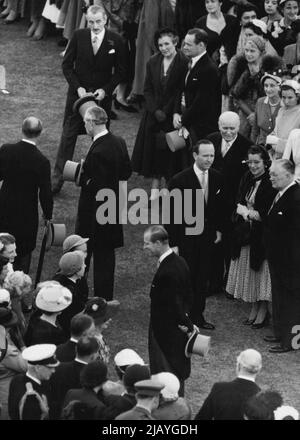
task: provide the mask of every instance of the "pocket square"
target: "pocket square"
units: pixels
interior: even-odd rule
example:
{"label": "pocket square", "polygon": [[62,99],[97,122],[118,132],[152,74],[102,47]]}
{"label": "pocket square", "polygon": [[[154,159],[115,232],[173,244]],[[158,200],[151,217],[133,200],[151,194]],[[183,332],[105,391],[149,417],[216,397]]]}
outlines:
{"label": "pocket square", "polygon": [[216,193],[216,195],[220,193],[220,188]]}
{"label": "pocket square", "polygon": [[281,212],[276,213],[279,215],[283,215],[283,213]]}
{"label": "pocket square", "polygon": [[192,78],[193,81],[197,81],[199,79],[197,78]]}
{"label": "pocket square", "polygon": [[115,53],[115,49],[111,49],[108,53],[110,54],[114,54]]}

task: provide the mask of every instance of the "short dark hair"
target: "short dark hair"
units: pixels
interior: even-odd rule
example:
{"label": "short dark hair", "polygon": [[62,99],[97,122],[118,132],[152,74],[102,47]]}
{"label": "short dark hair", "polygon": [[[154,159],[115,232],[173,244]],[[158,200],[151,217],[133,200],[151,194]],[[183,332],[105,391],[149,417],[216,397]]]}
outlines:
{"label": "short dark hair", "polygon": [[179,41],[179,38],[175,30],[171,28],[166,27],[156,31],[154,37],[154,43],[156,48],[158,49],[158,40],[164,36],[169,36],[172,40],[174,42],[172,43],[177,45]]}
{"label": "short dark hair", "polygon": [[253,4],[249,2],[247,2],[247,3],[243,5],[239,5],[237,8],[237,19],[240,21],[244,13],[247,12],[254,11],[258,17],[258,11],[257,7]]}
{"label": "short dark hair", "polygon": [[268,390],[263,390],[259,392],[258,391],[257,397],[262,401],[273,411],[274,411],[278,408],[283,405],[283,399],[280,393],[277,391],[270,389],[266,389]]}
{"label": "short dark hair", "polygon": [[192,152],[197,154],[199,153],[199,149],[200,145],[212,145],[214,148],[214,145],[210,140],[206,139],[201,139],[197,141],[196,144],[193,145]]}
{"label": "short dark hair", "polygon": [[92,326],[94,322],[92,318],[90,316],[83,314],[78,314],[74,316],[73,316],[71,320],[70,327],[70,331],[72,336],[76,338],[80,338],[86,330],[87,330]]}
{"label": "short dark hair", "polygon": [[39,136],[41,134],[42,130],[42,124],[40,120],[36,118],[31,117],[27,117],[23,122],[22,127],[22,131],[27,138],[35,138]]}
{"label": "short dark hair", "polygon": [[252,155],[256,154],[260,156],[264,163],[267,168],[269,168],[271,164],[270,156],[269,155],[266,149],[261,145],[252,145],[248,150],[247,155],[248,153],[248,157],[251,153]]}
{"label": "short dark hair", "polygon": [[198,44],[201,42],[207,46],[208,42],[208,35],[206,31],[202,29],[198,28],[195,28],[188,30],[187,35],[194,35],[194,39],[196,44]]}
{"label": "short dark hair", "polygon": [[274,414],[272,410],[263,399],[260,398],[259,394],[257,394],[248,399],[248,400],[245,405],[244,410],[244,415],[250,420],[274,420]]}
{"label": "short dark hair", "polygon": [[86,357],[98,352],[99,348],[99,344],[96,338],[92,336],[82,336],[78,341],[76,348],[77,355],[80,357]]}
{"label": "short dark hair", "polygon": [[155,226],[151,226],[144,232],[150,234],[150,239],[152,243],[159,241],[163,243],[168,243],[169,241],[169,237],[168,233],[165,228],[161,225],[153,225]]}
{"label": "short dark hair", "polygon": [[80,382],[83,387],[91,389],[95,387],[103,384],[107,379],[107,366],[103,362],[99,360],[95,360],[85,365],[81,371],[80,376]]}

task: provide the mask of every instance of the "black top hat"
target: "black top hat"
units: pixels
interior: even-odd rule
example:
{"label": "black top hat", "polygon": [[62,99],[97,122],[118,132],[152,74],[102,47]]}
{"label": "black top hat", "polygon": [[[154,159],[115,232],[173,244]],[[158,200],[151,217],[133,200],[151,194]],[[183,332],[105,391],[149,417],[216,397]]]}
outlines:
{"label": "black top hat", "polygon": [[87,93],[86,95],[82,97],[75,101],[75,102],[73,105],[73,112],[76,113],[80,112],[80,107],[89,102],[94,105],[95,104],[97,105],[98,102],[96,98],[93,93]]}

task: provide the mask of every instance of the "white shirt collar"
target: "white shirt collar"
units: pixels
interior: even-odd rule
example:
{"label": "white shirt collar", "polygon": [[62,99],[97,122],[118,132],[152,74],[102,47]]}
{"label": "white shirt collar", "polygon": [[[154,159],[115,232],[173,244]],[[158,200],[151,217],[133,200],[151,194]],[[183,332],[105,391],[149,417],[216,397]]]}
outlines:
{"label": "white shirt collar", "polygon": [[93,139],[93,143],[94,142],[99,138],[106,135],[107,133],[108,135],[108,130],[106,129],[96,135],[95,136]]}
{"label": "white shirt collar", "polygon": [[79,359],[80,358],[75,357],[75,361],[82,364],[87,365],[88,363],[84,361]]}
{"label": "white shirt collar", "polygon": [[202,174],[207,174],[208,176],[208,170],[203,170],[205,171],[200,170],[196,164],[197,163],[194,163],[193,168],[195,173],[199,180],[202,176]]}
{"label": "white shirt collar", "polygon": [[240,379],[242,379],[250,381],[254,383],[255,383],[255,379],[254,377],[250,377],[242,374],[239,374],[238,377]]}
{"label": "white shirt collar", "polygon": [[23,138],[22,141],[25,142],[29,143],[35,146],[36,146],[36,143],[33,141],[26,139]]}
{"label": "white shirt collar", "polygon": [[161,264],[163,260],[173,252],[172,249],[169,249],[161,255],[158,261],[159,264]]}
{"label": "white shirt collar", "polygon": [[237,138],[237,134],[233,140],[228,142],[223,138],[222,139],[222,146],[226,146],[224,145],[227,144],[231,147],[234,142],[235,142]]}
{"label": "white shirt collar", "polygon": [[294,181],[292,182],[286,187],[282,190],[277,193],[281,195],[280,196],[281,198],[283,194],[292,186],[297,182]]}
{"label": "white shirt collar", "polygon": [[191,68],[193,68],[198,61],[208,52],[204,51],[203,53],[195,57],[191,58],[191,62],[192,64]]}
{"label": "white shirt collar", "polygon": [[40,385],[41,385],[41,381],[35,377],[33,376],[28,372],[27,371],[26,376],[32,380]]}
{"label": "white shirt collar", "polygon": [[95,34],[95,33],[91,31],[91,40],[92,42],[94,38],[97,37],[99,44],[100,45],[101,45],[104,38],[105,32],[105,27],[99,34]]}

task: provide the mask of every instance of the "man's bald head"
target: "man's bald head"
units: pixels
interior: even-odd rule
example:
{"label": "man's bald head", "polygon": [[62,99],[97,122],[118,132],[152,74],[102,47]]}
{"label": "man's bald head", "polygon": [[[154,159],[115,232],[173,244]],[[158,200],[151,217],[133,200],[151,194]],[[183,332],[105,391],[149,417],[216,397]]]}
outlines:
{"label": "man's bald head", "polygon": [[239,373],[242,373],[254,376],[256,376],[259,371],[261,370],[262,366],[262,359],[261,354],[257,351],[253,349],[248,349],[242,352],[241,352],[237,358],[237,368]]}
{"label": "man's bald head", "polygon": [[240,119],[237,113],[229,111],[226,111],[221,114],[219,118],[219,129],[222,136],[225,140],[227,142],[231,142],[237,135],[239,130],[240,124]]}
{"label": "man's bald head", "polygon": [[27,117],[23,122],[22,127],[22,131],[25,136],[30,139],[38,137],[41,133],[42,129],[42,124],[40,120],[38,118],[34,117]]}

